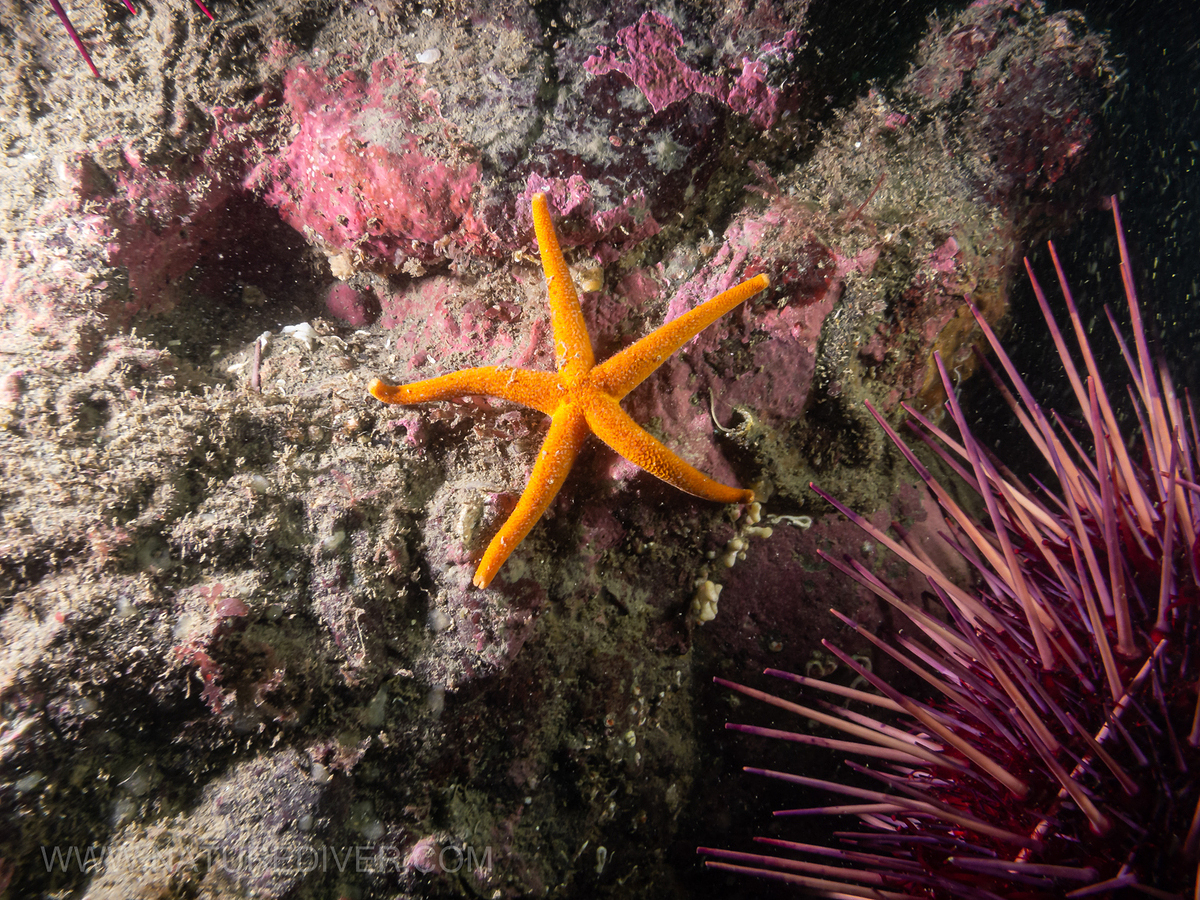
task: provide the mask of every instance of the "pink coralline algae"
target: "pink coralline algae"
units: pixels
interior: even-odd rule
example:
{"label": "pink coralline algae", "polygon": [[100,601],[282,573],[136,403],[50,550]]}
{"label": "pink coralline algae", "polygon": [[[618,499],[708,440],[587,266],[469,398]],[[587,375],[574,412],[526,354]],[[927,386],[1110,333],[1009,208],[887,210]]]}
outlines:
{"label": "pink coralline algae", "polygon": [[[533,306],[538,295],[531,291],[522,298],[520,292],[509,297],[492,297],[490,304],[473,292],[465,291],[458,279],[443,275],[429,275],[411,284],[382,292],[380,325],[390,332],[396,347],[406,350],[398,368],[388,373],[391,378],[426,377],[444,368],[447,358],[467,357],[477,358],[481,347],[487,347],[487,364],[545,367],[552,365],[548,338],[548,317],[541,306]],[[533,318],[530,336],[522,338],[514,323]],[[522,310],[521,298],[530,306]],[[528,282],[532,285],[536,276],[531,275]]]}
{"label": "pink coralline algae", "polygon": [[205,248],[222,242],[222,210],[241,189],[236,179],[225,177],[241,150],[238,124],[219,107],[213,111],[218,126],[210,143],[183,172],[151,164],[131,147],[115,148],[119,163],[103,171],[90,156],[78,156],[63,165],[61,173],[68,186],[70,200],[65,211],[80,231],[80,246],[87,248],[106,264],[123,268],[128,276],[129,296],[117,318],[124,320],[137,313],[162,313],[179,303],[185,276],[201,258]]}
{"label": "pink coralline algae", "polygon": [[[331,68],[295,64],[283,74],[283,95],[297,131],[281,153],[270,152],[247,181],[296,229],[353,269],[418,274],[431,263],[481,256],[502,257],[527,247],[529,195],[544,190],[564,225],[565,246],[587,246],[605,263],[656,233],[665,217],[679,210],[686,194],[701,190],[713,174],[734,112],[761,128],[777,125],[784,114],[799,107],[802,87],[788,78],[800,38],[780,25],[738,25],[729,41],[740,49],[720,61],[731,76],[701,73],[678,58],[684,43],[680,30],[662,15],[647,12],[638,23],[618,32],[618,53],[576,35],[557,51],[560,89],[553,107],[536,114],[542,54],[531,50],[518,71],[485,66],[479,95],[464,96],[459,85],[399,54],[338,75]],[[644,101],[626,103],[629,78],[645,91],[655,114],[646,117]],[[508,79],[511,88],[496,96],[495,85]],[[517,26],[506,23],[495,28],[511,36]]]}
{"label": "pink coralline algae", "polygon": [[[767,66],[762,59],[741,58],[741,73],[733,79],[703,74],[680,59],[679,52],[683,45],[683,35],[670,19],[656,11],[648,11],[636,24],[619,30],[616,40],[623,52],[619,53],[604,45],[583,63],[588,72],[598,76],[613,72],[621,73],[638,87],[657,113],[695,93],[711,96],[765,128],[774,124],[780,114],[782,102],[779,90],[769,85],[766,78]],[[799,41],[795,31],[788,31],[783,40],[763,45],[764,52],[779,55],[794,50]]]}
{"label": "pink coralline algae", "polygon": [[[229,234],[240,230],[237,200],[247,207],[241,181],[247,152],[260,136],[250,121],[267,105],[265,95],[242,109],[212,107],[213,133],[197,151],[168,163],[149,157],[116,135],[100,141],[86,153],[72,153],[61,161],[56,172],[65,190],[39,216],[39,229],[25,232],[18,240],[25,257],[14,270],[10,260],[0,261],[0,288],[6,311],[15,312],[23,328],[46,331],[71,331],[84,316],[106,322],[103,331],[128,324],[135,315],[166,313],[188,295],[190,275],[214,248],[227,246]],[[240,242],[245,252],[261,254],[254,233]],[[221,278],[231,277],[227,258]],[[115,269],[122,270],[128,289],[124,288]]]}
{"label": "pink coralline algae", "polygon": [[963,159],[974,166],[991,199],[1005,201],[1019,191],[1045,191],[1078,168],[1098,128],[1097,113],[1103,95],[1107,66],[1102,39],[1086,29],[1081,16],[1069,13],[1045,15],[1043,3],[1017,0],[979,1],[955,18],[949,28],[937,27],[921,43],[919,67],[903,82],[903,88],[920,96],[933,110],[964,109],[956,124],[957,137],[964,142]]}
{"label": "pink coralline algae", "polygon": [[662,229],[651,213],[644,192],[636,191],[625,196],[620,205],[598,210],[592,187],[578,173],[565,178],[548,178],[532,172],[528,177],[526,189],[517,200],[517,221],[527,231],[532,229],[531,200],[534,194],[545,193],[556,219],[565,222],[561,227],[560,242],[564,248],[583,245],[596,247],[596,257],[605,263],[613,261],[625,252]]}
{"label": "pink coralline algae", "polygon": [[358,290],[346,283],[338,282],[328,288],[325,299],[326,310],[334,317],[354,327],[362,327],[370,324],[375,320],[378,304],[369,293]]}
{"label": "pink coralline algae", "polygon": [[[801,45],[800,34],[764,3],[751,14],[732,11],[706,27],[681,19],[677,24],[661,14],[621,9],[599,28],[579,31],[555,47],[560,87],[551,114],[544,116],[532,146],[507,177],[525,189],[525,196],[514,200],[502,182],[490,183],[480,204],[491,231],[511,242],[517,237],[498,212],[521,224],[529,193],[544,189],[562,223],[566,246],[588,245],[599,261],[606,263],[682,213],[689,199],[703,193],[720,170],[734,130],[751,139],[770,129],[773,139],[799,141],[819,107],[819,95],[802,80],[794,63]],[[691,48],[719,48],[711,63],[693,65],[688,54]],[[575,206],[578,185],[587,185],[589,208]]]}
{"label": "pink coralline algae", "polygon": [[355,70],[333,78],[323,69],[297,65],[284,77],[284,93],[299,130],[282,156],[271,164],[266,199],[290,225],[335,252],[356,251],[398,269],[409,258],[427,263],[445,254],[448,246],[478,245],[479,239],[470,211],[470,200],[479,178],[480,167],[474,147],[456,137],[454,124],[442,117],[437,93],[429,89],[419,74],[396,56],[376,62],[367,74]]}
{"label": "pink coralline algae", "polygon": [[[747,211],[729,227],[724,244],[701,270],[678,289],[667,308],[665,319],[670,320],[735,283],[743,271],[760,270],[771,273],[775,303],[754,302],[705,330],[629,397],[626,406],[638,421],[656,421],[665,433],[688,443],[676,448],[692,463],[722,479],[734,476],[712,437],[714,415],[719,426],[730,425],[736,407],[746,407],[772,422],[796,420],[806,407],[814,374],[821,326],[841,291],[841,280],[849,268],[804,225],[805,218],[779,197],[763,211]],[[765,247],[771,248],[769,258],[759,255]]]}

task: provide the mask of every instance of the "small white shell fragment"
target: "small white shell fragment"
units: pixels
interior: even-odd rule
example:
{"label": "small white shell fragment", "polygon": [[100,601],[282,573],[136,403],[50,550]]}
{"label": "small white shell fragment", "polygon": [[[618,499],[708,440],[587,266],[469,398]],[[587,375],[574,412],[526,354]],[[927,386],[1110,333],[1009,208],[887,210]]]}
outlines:
{"label": "small white shell fragment", "polygon": [[302,322],[296,325],[283,326],[282,335],[289,335],[305,345],[306,349],[312,350],[317,337],[316,333],[312,326],[307,322]]}
{"label": "small white shell fragment", "polygon": [[337,552],[346,540],[346,530],[338,528],[320,542],[320,552],[324,555],[331,555]]}

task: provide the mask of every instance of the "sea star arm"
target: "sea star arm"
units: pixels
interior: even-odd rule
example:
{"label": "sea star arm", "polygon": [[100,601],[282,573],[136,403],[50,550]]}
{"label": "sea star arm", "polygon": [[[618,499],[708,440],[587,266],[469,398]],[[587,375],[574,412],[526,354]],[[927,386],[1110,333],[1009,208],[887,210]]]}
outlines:
{"label": "sea star arm", "polygon": [[488,366],[468,369],[413,383],[393,386],[376,379],[369,384],[368,391],[377,399],[388,404],[408,404],[457,398],[467,395],[485,395],[511,401],[552,415],[566,395],[558,377],[551,373],[497,366]]}
{"label": "sea star arm", "polygon": [[536,193],[532,199],[532,209],[535,231],[548,289],[556,366],[564,381],[571,385],[575,384],[594,366],[594,353],[583,316],[578,296],[560,247],[549,211],[545,193]]}
{"label": "sea star arm", "polygon": [[552,417],[548,434],[542,445],[525,489],[512,513],[487,547],[474,576],[473,583],[477,588],[486,588],[499,569],[544,513],[562,486],[589,432],[587,421],[579,406],[565,403]]}
{"label": "sea star arm", "polygon": [[638,385],[685,343],[705,328],[752,296],[769,286],[769,276],[760,274],[725,291],[679,317],[665,324],[594,368],[589,380],[595,387],[619,401]]}
{"label": "sea star arm", "polygon": [[586,420],[593,433],[619,454],[667,483],[698,497],[724,503],[749,503],[755,498],[752,491],[724,485],[707,476],[683,460],[642,428],[611,398],[599,395],[585,407]]}

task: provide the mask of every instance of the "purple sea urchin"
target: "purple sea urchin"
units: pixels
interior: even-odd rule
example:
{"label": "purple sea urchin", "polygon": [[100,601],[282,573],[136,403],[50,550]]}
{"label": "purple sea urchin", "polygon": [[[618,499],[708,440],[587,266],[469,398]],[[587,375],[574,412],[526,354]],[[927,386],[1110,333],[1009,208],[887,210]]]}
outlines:
{"label": "purple sea urchin", "polygon": [[[82,40],[73,26],[64,8],[58,0],[49,0],[51,7],[68,33],[72,41],[92,73],[97,79],[101,76]],[[215,17],[202,0],[192,0],[211,22]],[[136,15],[137,11],[131,0],[121,0],[131,14]]]}
{"label": "purple sea urchin", "polygon": [[1197,538],[1200,531],[1197,422],[1190,401],[1178,398],[1165,367],[1150,358],[1115,197],[1113,210],[1134,343],[1131,350],[1108,314],[1130,372],[1130,393],[1140,424],[1140,453],[1127,448],[1053,245],[1050,250],[1086,372],[1081,376],[1028,262],[1033,287],[1082,413],[1085,432],[1080,440],[1036,403],[990,327],[978,322],[1015,391],[1003,394],[1059,482],[1059,491],[1031,490],[995,461],[971,434],[940,359],[948,410],[961,436],[957,441],[910,408],[915,430],[983,499],[988,514],[980,521],[964,511],[873,408],[875,417],[943,506],[954,533],[943,535],[975,571],[972,586],[961,588],[913,543],[895,539],[813,486],[830,503],[926,576],[944,614],[901,597],[859,563],[824,557],[887,602],[913,626],[887,643],[836,612],[844,623],[929,686],[923,698],[901,692],[826,641],[827,648],[876,691],[858,690],[770,669],[766,673],[877,711],[872,715],[826,703],[805,706],[757,689],[717,679],[718,683],[851,736],[846,740],[731,723],[729,729],[851,753],[871,763],[846,762],[864,780],[857,785],[755,768],[752,773],[848,798],[847,804],[777,811],[776,815],[857,815],[864,829],[836,833],[835,847],[761,838],[776,854],[699,848],[710,867],[792,883],[829,897],[1105,897],[1133,891],[1155,897],[1197,896],[1200,849],[1200,706],[1197,699]]}

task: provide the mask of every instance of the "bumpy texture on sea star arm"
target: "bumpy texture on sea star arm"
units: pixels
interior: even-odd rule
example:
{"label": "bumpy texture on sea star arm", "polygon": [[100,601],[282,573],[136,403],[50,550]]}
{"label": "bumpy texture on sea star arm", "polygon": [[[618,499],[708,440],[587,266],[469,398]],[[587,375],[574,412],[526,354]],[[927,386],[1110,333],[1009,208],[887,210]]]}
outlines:
{"label": "bumpy texture on sea star arm", "polygon": [[587,423],[593,433],[619,454],[664,481],[695,496],[723,503],[748,503],[754,501],[753,491],[728,486],[714,480],[687,463],[638,425],[613,399],[601,397],[586,407]]}
{"label": "bumpy texture on sea star arm", "polygon": [[532,210],[536,236],[548,288],[556,365],[564,381],[573,387],[594,365],[594,354],[576,291],[560,247],[544,194],[538,193],[532,197]]}
{"label": "bumpy texture on sea star arm", "polygon": [[657,329],[594,368],[589,379],[596,388],[620,400],[637,386],[685,343],[705,328],[769,285],[769,278],[763,273],[729,289]]}
{"label": "bumpy texture on sea star arm", "polygon": [[479,588],[486,588],[502,565],[541,517],[559,491],[589,433],[588,424],[583,412],[577,405],[564,406],[552,416],[549,432],[543,443],[526,487],[512,513],[502,526],[485,551],[473,579],[474,585]]}
{"label": "bumpy texture on sea star arm", "polygon": [[527,406],[549,415],[553,414],[566,395],[560,379],[551,373],[497,366],[487,366],[463,370],[410,384],[393,386],[376,379],[368,386],[369,393],[382,402],[394,404],[406,404],[459,398],[466,395],[477,394],[492,396]]}

